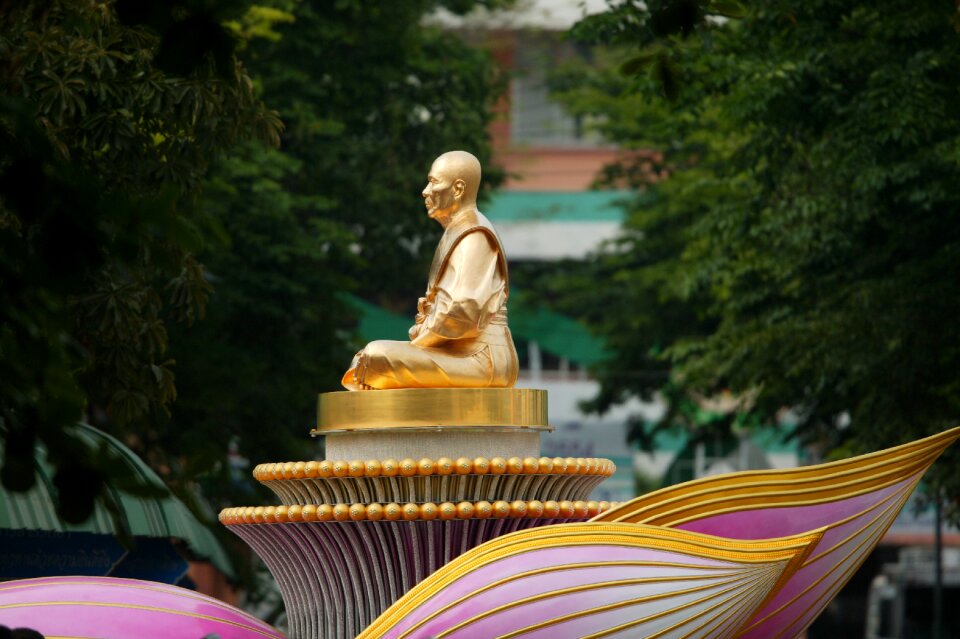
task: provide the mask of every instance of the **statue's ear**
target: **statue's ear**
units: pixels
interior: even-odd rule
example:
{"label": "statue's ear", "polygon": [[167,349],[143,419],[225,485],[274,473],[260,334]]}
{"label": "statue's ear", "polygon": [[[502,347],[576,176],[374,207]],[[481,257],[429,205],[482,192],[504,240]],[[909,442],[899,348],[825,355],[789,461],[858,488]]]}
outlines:
{"label": "statue's ear", "polygon": [[453,193],[456,198],[461,198],[465,191],[466,185],[464,179],[456,179],[453,184]]}

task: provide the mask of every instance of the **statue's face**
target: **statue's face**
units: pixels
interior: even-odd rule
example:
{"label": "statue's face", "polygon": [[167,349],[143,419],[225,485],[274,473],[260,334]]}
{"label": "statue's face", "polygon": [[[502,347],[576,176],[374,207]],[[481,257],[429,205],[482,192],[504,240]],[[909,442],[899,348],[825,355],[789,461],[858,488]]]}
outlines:
{"label": "statue's face", "polygon": [[449,216],[457,210],[461,198],[464,192],[465,184],[464,179],[454,177],[445,162],[437,161],[432,166],[428,176],[427,184],[422,193],[428,216],[435,219]]}

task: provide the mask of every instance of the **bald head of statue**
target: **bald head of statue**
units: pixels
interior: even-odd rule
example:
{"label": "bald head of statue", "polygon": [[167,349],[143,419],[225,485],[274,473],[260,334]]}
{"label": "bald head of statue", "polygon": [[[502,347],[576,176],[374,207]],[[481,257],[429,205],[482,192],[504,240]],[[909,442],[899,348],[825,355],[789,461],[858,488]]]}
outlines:
{"label": "bald head of statue", "polygon": [[428,176],[427,184],[422,193],[428,215],[439,222],[445,227],[456,212],[462,209],[475,208],[481,176],[481,168],[479,160],[467,151],[450,151],[439,156],[433,163]]}

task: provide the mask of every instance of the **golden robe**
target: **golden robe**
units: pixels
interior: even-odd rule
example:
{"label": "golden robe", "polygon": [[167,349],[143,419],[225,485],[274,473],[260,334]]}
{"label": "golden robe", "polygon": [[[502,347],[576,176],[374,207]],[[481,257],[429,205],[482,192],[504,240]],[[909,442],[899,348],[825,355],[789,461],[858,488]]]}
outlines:
{"label": "golden robe", "polygon": [[411,342],[380,340],[370,343],[356,355],[341,383],[349,390],[454,387],[512,387],[516,381],[519,368],[518,358],[507,323],[507,301],[509,290],[506,260],[500,241],[488,220],[475,209],[457,212],[445,230],[434,255],[425,296],[419,300],[416,321],[410,332]]}

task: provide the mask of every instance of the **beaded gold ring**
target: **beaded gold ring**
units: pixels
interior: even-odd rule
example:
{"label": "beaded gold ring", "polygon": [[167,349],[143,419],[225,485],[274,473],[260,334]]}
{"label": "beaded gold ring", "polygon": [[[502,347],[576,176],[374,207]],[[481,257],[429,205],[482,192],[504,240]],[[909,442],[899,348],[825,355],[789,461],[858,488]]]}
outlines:
{"label": "beaded gold ring", "polygon": [[423,503],[396,504],[398,503],[291,505],[224,508],[219,515],[219,521],[225,525],[289,523],[288,522],[409,521],[451,520],[513,518],[584,518],[593,517],[620,504],[616,502],[598,501],[517,501],[498,501]]}
{"label": "beaded gold ring", "polygon": [[258,464],[253,471],[253,476],[261,482],[315,478],[402,477],[441,475],[526,474],[587,475],[611,476],[617,468],[611,460],[599,458],[584,458],[514,457],[507,459],[500,457],[471,459],[464,457],[453,460],[445,457],[434,460],[429,458],[417,460],[410,458],[399,460],[335,460],[288,462]]}

